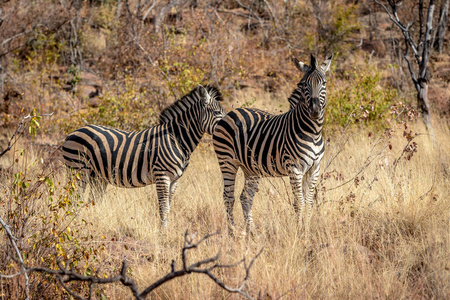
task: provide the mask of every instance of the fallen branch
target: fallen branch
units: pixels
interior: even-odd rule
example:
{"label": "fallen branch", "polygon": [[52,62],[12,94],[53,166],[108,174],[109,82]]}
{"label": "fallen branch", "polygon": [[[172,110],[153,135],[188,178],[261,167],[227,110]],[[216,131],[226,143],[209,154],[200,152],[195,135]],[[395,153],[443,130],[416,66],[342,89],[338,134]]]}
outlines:
{"label": "fallen branch", "polygon": [[[192,273],[205,274],[219,286],[227,292],[239,294],[248,299],[252,299],[251,295],[244,291],[244,287],[250,276],[250,271],[255,261],[263,251],[262,248],[248,263],[245,257],[241,260],[233,264],[219,264],[220,252],[213,256],[193,263],[188,265],[188,254],[189,250],[198,248],[201,243],[218,234],[218,232],[206,235],[198,241],[194,243],[195,235],[191,235],[186,231],[184,240],[184,244],[181,253],[182,267],[176,271],[174,259],[171,264],[171,271],[163,277],[148,286],[140,292],[135,280],[127,276],[128,266],[127,261],[123,260],[121,269],[119,273],[109,278],[104,278],[93,276],[85,276],[77,273],[72,270],[67,269],[68,263],[57,262],[59,269],[53,269],[42,267],[28,267],[23,261],[20,252],[15,243],[15,238],[8,229],[8,225],[0,218],[0,222],[7,232],[9,241],[15,250],[19,259],[12,259],[20,265],[22,271],[14,274],[8,275],[0,274],[0,278],[10,279],[22,275],[26,278],[26,286],[27,300],[29,297],[29,287],[28,274],[34,272],[54,275],[62,287],[73,297],[77,299],[91,299],[94,284],[108,284],[118,282],[129,288],[135,299],[140,300],[145,298],[151,292],[160,286],[175,278],[184,276]],[[237,267],[242,264],[244,266],[245,274],[244,278],[237,287],[230,287],[213,274],[213,270]],[[89,296],[86,298],[76,293],[66,284],[72,282],[85,282],[89,284]]]}

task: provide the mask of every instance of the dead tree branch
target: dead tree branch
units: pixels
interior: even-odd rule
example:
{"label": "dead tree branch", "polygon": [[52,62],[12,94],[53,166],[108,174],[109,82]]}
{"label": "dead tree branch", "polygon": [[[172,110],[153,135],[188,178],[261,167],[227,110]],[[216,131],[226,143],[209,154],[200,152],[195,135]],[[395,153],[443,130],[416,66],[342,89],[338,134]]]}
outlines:
{"label": "dead tree branch", "polygon": [[[422,16],[423,12],[423,0],[420,1],[419,12],[419,34],[417,43],[414,42],[412,35],[413,29],[410,29],[414,23],[414,20],[406,25],[399,18],[397,9],[400,4],[396,1],[390,0],[387,1],[389,8],[379,0],[372,0],[381,7],[382,7],[391,20],[401,31],[404,37],[405,45],[404,58],[407,64],[410,75],[417,93],[417,103],[423,115],[423,120],[433,140],[433,145],[437,145],[436,139],[431,121],[431,114],[428,96],[428,85],[430,77],[428,64],[432,49],[432,26],[435,4],[436,0],[429,0],[427,12],[426,22]],[[409,60],[409,51],[412,51],[416,61],[415,65]],[[424,27],[424,33],[421,32]],[[415,73],[414,69],[418,70]]]}
{"label": "dead tree branch", "polygon": [[22,272],[11,275],[10,276],[6,275],[0,274],[0,277],[8,278],[12,278],[22,274],[24,275],[25,283],[25,289],[26,299],[29,299],[29,279],[26,266],[24,263],[21,253],[18,248],[16,242],[14,242],[18,239],[14,237],[10,230],[10,227],[5,223],[1,217],[0,218],[0,223],[4,229],[8,237],[8,239],[12,247],[13,247],[17,257],[17,262],[18,260]]}
{"label": "dead tree branch", "polygon": [[444,49],[443,47],[444,45],[445,36],[447,28],[448,20],[449,3],[450,1],[449,0],[445,0],[445,2],[441,3],[439,18],[439,20],[437,28],[437,40],[435,43],[435,45],[438,51],[442,54]]}
{"label": "dead tree branch", "polygon": [[[29,297],[29,287],[28,274],[34,272],[54,275],[63,288],[74,298],[83,300],[91,298],[94,284],[108,284],[118,282],[129,288],[135,299],[140,300],[145,298],[151,292],[160,286],[175,278],[184,276],[192,273],[205,274],[219,286],[227,292],[239,294],[248,299],[253,299],[244,289],[247,282],[250,276],[250,271],[255,261],[263,251],[262,248],[248,263],[245,257],[241,260],[233,264],[222,264],[218,263],[220,256],[220,251],[214,256],[189,264],[188,263],[188,254],[189,250],[198,248],[200,244],[220,233],[208,234],[195,243],[195,236],[186,231],[183,246],[181,253],[182,268],[176,270],[175,265],[175,261],[172,261],[170,272],[163,277],[151,284],[140,292],[135,280],[127,276],[128,266],[127,261],[123,260],[121,269],[119,273],[109,278],[103,278],[95,276],[87,276],[81,275],[67,268],[70,263],[58,261],[58,269],[53,269],[42,267],[28,267],[22,260],[21,254],[16,245],[14,235],[13,237],[7,225],[0,217],[0,222],[7,233],[9,241],[15,250],[18,259],[12,259],[20,265],[22,271],[11,275],[0,274],[1,278],[9,279],[22,275],[26,277],[26,286],[27,300]],[[227,285],[212,272],[215,270],[229,268],[234,268],[243,264],[245,275],[238,287],[231,287]],[[76,293],[66,284],[72,282],[84,282],[89,284],[89,296],[86,298]]]}

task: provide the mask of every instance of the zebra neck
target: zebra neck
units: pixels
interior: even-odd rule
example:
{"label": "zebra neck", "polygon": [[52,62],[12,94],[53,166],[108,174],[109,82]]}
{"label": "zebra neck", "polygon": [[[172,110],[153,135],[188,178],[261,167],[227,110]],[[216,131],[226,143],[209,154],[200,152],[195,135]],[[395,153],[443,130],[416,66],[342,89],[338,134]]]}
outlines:
{"label": "zebra neck", "polygon": [[290,109],[295,109],[296,105],[300,103],[304,103],[304,99],[300,89],[299,90],[298,88],[294,90],[291,95],[288,99],[288,101],[290,104]]}
{"label": "zebra neck", "polygon": [[323,115],[318,119],[314,120],[310,118],[307,107],[301,102],[296,105],[295,109],[291,110],[291,119],[292,125],[290,126],[294,131],[295,135],[303,135],[307,134],[310,137],[316,141],[320,139],[322,135],[323,119]]}
{"label": "zebra neck", "polygon": [[195,121],[199,119],[196,116],[189,114],[185,114],[182,116],[178,117],[170,122],[169,127],[169,132],[177,142],[180,147],[183,151],[185,155],[189,156],[195,149],[199,143],[204,133],[199,124],[199,122]]}

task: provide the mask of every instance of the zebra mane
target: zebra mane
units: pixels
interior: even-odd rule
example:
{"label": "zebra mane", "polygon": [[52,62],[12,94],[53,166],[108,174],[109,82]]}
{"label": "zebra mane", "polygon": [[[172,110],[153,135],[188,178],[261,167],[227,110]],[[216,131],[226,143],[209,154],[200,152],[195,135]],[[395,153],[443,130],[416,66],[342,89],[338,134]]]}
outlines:
{"label": "zebra mane", "polygon": [[299,101],[304,101],[303,97],[301,96],[301,92],[300,87],[297,87],[291,94],[288,99],[290,106],[289,110],[291,110],[295,108]]}
{"label": "zebra mane", "polygon": [[[200,94],[199,90],[200,86],[198,86],[192,90],[187,94],[164,109],[162,111],[159,118],[160,124],[164,124],[168,123],[184,113],[193,105],[200,100]],[[211,98],[211,100],[222,101],[223,97],[219,90],[213,86],[207,85],[203,87],[207,90],[207,91]]]}

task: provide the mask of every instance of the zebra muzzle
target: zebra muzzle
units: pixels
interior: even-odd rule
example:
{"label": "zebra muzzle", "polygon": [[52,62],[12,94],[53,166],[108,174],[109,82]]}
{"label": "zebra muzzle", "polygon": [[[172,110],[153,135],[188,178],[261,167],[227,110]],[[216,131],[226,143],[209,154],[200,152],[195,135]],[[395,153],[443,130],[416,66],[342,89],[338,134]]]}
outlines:
{"label": "zebra muzzle", "polygon": [[308,109],[309,114],[312,119],[318,119],[320,116],[321,109],[320,105],[320,101],[319,98],[312,98],[310,101]]}

